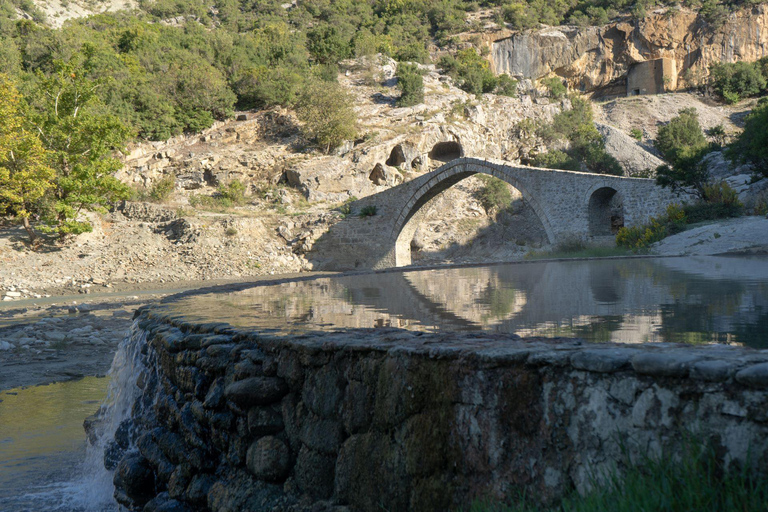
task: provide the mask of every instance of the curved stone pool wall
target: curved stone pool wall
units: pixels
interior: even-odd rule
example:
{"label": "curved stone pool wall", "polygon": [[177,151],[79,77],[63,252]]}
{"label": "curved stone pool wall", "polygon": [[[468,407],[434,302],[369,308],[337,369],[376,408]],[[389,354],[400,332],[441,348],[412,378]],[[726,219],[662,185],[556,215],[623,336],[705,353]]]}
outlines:
{"label": "curved stone pool wall", "polygon": [[[115,475],[118,500],[138,510],[152,498],[151,511],[166,505],[171,510],[307,510],[416,511],[453,510],[468,505],[474,497],[513,499],[522,490],[535,499],[546,503],[574,489],[587,490],[594,475],[625,460],[622,450],[632,456],[657,453],[662,446],[674,450],[689,432],[714,444],[726,464],[752,464],[755,471],[768,469],[768,352],[726,346],[630,345],[594,345],[566,339],[528,339],[488,334],[431,334],[390,329],[360,330],[279,337],[238,331],[225,324],[193,324],[163,306],[139,309],[134,328],[148,331],[146,355],[156,367],[138,379],[144,395],[134,406],[134,429],[126,429],[109,456],[119,462]],[[119,449],[128,445],[130,436],[139,453]]]}

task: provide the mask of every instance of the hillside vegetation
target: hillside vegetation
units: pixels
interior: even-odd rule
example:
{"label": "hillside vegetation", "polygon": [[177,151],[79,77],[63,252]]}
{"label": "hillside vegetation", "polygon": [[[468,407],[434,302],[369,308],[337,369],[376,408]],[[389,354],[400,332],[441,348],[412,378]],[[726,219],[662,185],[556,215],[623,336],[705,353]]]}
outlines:
{"label": "hillside vegetation", "polygon": [[[16,78],[25,97],[40,97],[39,82],[68,66],[89,79],[107,81],[97,94],[107,109],[128,125],[137,136],[158,141],[183,132],[198,132],[237,109],[294,105],[308,81],[334,81],[337,63],[343,59],[381,53],[401,61],[428,62],[431,50],[453,48],[454,35],[472,28],[467,12],[492,8],[499,23],[509,23],[512,28],[529,28],[541,23],[556,25],[563,23],[599,24],[620,12],[639,16],[656,4],[647,0],[572,0],[555,2],[494,0],[480,2],[464,0],[372,0],[354,3],[347,0],[313,0],[283,4],[277,0],[219,0],[211,4],[197,0],[168,0],[142,1],[138,11],[105,14],[71,21],[60,29],[45,28],[45,15],[29,0],[1,0],[0,5],[0,71]],[[460,54],[457,60],[440,62],[472,92],[492,92],[498,85],[487,67],[487,63],[473,52]],[[683,2],[710,17],[727,13],[730,8],[751,2],[692,1]],[[18,12],[33,19],[16,20]],[[505,80],[499,90],[510,90]]]}

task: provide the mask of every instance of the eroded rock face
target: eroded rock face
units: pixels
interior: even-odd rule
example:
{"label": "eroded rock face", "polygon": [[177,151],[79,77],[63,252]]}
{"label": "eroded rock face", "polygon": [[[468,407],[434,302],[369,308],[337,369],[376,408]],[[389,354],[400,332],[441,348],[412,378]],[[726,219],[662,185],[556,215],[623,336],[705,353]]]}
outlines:
{"label": "eroded rock face", "polygon": [[[134,408],[134,422],[142,432],[138,442],[140,453],[126,453],[114,476],[118,500],[133,510],[151,510],[376,511],[386,502],[388,510],[451,510],[467,507],[473,498],[514,499],[518,488],[537,501],[548,503],[573,490],[587,491],[594,475],[624,459],[679,447],[686,434],[680,425],[695,425],[702,438],[714,440],[724,463],[752,464],[752,471],[768,471],[768,416],[768,354],[739,347],[590,345],[574,340],[524,340],[512,335],[411,332],[394,329],[357,330],[278,337],[236,331],[222,324],[191,324],[174,311],[157,307],[140,311],[136,328],[147,331],[147,355],[158,363],[158,378],[148,381]],[[186,375],[196,374],[196,386],[190,390]],[[212,357],[222,360],[223,365],[201,364]]]}
{"label": "eroded rock face", "polygon": [[624,94],[624,79],[633,64],[664,58],[673,59],[676,65],[677,89],[699,85],[707,75],[709,65],[716,62],[754,61],[764,56],[768,38],[768,8],[763,4],[732,13],[722,27],[715,28],[689,9],[660,9],[639,20],[624,20],[599,27],[558,27],[520,33],[493,42],[491,56],[495,72],[536,79],[554,73],[567,79],[572,88],[588,92],[614,87],[601,92],[613,94]]}

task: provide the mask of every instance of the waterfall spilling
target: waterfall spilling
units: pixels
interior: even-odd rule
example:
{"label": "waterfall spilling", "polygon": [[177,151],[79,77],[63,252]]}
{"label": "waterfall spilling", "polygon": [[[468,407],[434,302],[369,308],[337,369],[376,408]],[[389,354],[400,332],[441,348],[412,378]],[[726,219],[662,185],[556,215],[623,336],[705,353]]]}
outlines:
{"label": "waterfall spilling", "polygon": [[[109,372],[110,380],[107,396],[95,418],[88,433],[89,441],[86,459],[83,466],[83,481],[77,492],[70,496],[72,508],[93,511],[116,508],[113,496],[112,472],[105,467],[105,459],[109,460],[109,453],[114,450],[115,437],[121,438],[117,431],[129,429],[132,406],[141,390],[137,384],[140,378],[146,378],[146,372],[151,371],[146,365],[147,357],[146,332],[139,328],[135,321],[129,332],[120,344]],[[129,432],[125,432],[122,437],[125,441],[124,449],[132,449]]]}
{"label": "waterfall spilling", "polygon": [[[110,466],[110,460],[126,451],[135,450],[131,428],[131,414],[134,403],[141,392],[139,385],[155,372],[147,365],[149,350],[146,343],[147,334],[135,322],[126,336],[120,343],[108,375],[110,379],[106,398],[96,414],[86,420],[85,425],[88,436],[85,460],[72,469],[71,477],[65,481],[53,482],[40,488],[27,489],[27,493],[12,503],[10,509],[17,512],[45,510],[64,512],[106,512],[119,510],[114,498],[113,471],[104,466]],[[0,510],[5,510],[0,502]]]}

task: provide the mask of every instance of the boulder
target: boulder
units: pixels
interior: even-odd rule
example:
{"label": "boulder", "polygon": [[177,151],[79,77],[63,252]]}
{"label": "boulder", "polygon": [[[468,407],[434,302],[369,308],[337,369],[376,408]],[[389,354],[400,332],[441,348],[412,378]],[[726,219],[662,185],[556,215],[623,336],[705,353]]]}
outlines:
{"label": "boulder", "polygon": [[245,408],[258,405],[268,405],[277,402],[287,393],[288,389],[283,379],[274,377],[252,377],[231,384],[225,388],[225,397],[233,402],[240,407]]}
{"label": "boulder", "polygon": [[284,480],[287,476],[290,469],[290,451],[283,441],[273,436],[268,436],[255,441],[248,449],[246,459],[246,464],[249,470],[254,476],[260,480],[274,482]]}
{"label": "boulder", "polygon": [[138,453],[133,453],[122,459],[118,465],[114,475],[113,482],[115,486],[115,499],[122,505],[130,509],[141,508],[155,496],[155,487],[154,474],[148,460]]}

